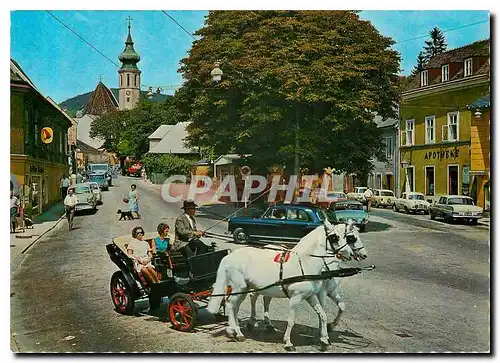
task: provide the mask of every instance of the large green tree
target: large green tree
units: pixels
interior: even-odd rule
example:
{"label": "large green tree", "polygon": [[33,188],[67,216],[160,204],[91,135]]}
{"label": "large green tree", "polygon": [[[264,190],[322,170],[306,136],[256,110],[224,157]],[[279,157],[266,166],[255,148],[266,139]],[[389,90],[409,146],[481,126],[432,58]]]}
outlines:
{"label": "large green tree", "polygon": [[417,57],[417,63],[414,67],[412,71],[411,75],[415,75],[420,74],[420,72],[424,70],[424,66],[426,61],[426,58],[423,51],[420,51]]}
{"label": "large green tree", "polygon": [[[292,170],[297,134],[301,165],[315,171],[327,166],[350,172],[361,172],[368,168],[372,157],[384,158],[379,132],[373,123],[373,111],[384,117],[393,116],[393,105],[397,98],[397,74],[399,70],[399,54],[391,48],[393,40],[381,35],[370,22],[361,20],[355,11],[210,11],[206,19],[205,26],[196,33],[201,39],[194,42],[187,58],[182,60],[180,70],[185,80],[183,87],[177,91],[175,98],[183,119],[191,121],[189,143],[194,146],[212,147],[216,155],[226,153],[251,154],[250,163],[254,171],[278,162]],[[210,74],[216,60],[222,61],[220,67],[224,72],[221,82],[213,84]]]}
{"label": "large green tree", "polygon": [[433,57],[446,51],[447,45],[444,34],[438,27],[434,27],[429,33],[431,39],[425,42],[424,50],[425,60],[427,61]]}
{"label": "large green tree", "polygon": [[92,124],[90,134],[91,137],[98,137],[105,140],[104,146],[107,150],[115,152],[121,155],[133,156],[140,159],[149,149],[149,143],[148,136],[156,130],[160,125],[167,124],[174,124],[178,122],[178,114],[174,103],[172,97],[168,97],[164,103],[153,102],[146,100],[142,101],[132,110],[117,111],[109,113],[96,120]]}

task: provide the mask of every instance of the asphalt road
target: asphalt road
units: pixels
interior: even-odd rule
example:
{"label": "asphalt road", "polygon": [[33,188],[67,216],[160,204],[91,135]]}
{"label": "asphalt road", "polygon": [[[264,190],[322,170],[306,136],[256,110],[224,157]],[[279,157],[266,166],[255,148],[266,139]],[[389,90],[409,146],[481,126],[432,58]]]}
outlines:
{"label": "asphalt road", "polygon": [[[224,335],[225,322],[201,325],[194,334],[174,331],[164,318],[140,313],[135,316],[122,316],[114,311],[109,293],[110,276],[117,268],[108,257],[105,247],[115,236],[129,234],[134,226],[140,224],[149,232],[163,219],[172,225],[180,211],[179,205],[166,204],[161,198],[159,191],[145,186],[137,179],[120,177],[109,191],[104,193],[104,203],[94,215],[77,216],[75,222],[76,230],[69,232],[65,221],[26,252],[22,262],[11,275],[11,346],[14,351],[29,352],[202,352],[283,352],[282,340],[288,312],[286,299],[275,299],[271,304],[271,318],[280,332],[270,334],[263,328],[253,332],[243,331],[247,338],[245,342],[234,342]],[[340,289],[348,309],[331,337],[330,353],[365,352],[485,352],[490,350],[490,300],[489,231],[483,227],[454,225],[429,220],[427,216],[404,215],[388,210],[372,209],[368,231],[362,235],[369,254],[363,265],[376,264],[376,270],[343,279]],[[309,306],[303,302],[291,337],[299,352],[317,352],[316,334],[317,318]],[[133,181],[139,186],[142,220],[118,221],[117,209],[125,206],[121,201]],[[249,315],[249,300],[242,304],[239,317],[243,324]],[[216,221],[198,218],[199,227],[206,228],[213,225]],[[336,311],[335,306],[327,306],[327,313],[331,321]],[[221,248],[240,248],[233,243],[218,243]],[[213,228],[211,232],[224,233],[224,223]],[[354,262],[345,265],[358,265]]]}

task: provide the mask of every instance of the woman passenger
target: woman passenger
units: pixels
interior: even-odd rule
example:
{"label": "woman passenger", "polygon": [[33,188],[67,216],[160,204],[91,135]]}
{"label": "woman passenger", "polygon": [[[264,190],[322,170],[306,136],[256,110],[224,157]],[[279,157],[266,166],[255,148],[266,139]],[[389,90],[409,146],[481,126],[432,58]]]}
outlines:
{"label": "woman passenger", "polygon": [[151,250],[149,244],[145,241],[143,241],[144,231],[142,227],[138,226],[132,230],[132,234],[133,240],[128,244],[127,248],[127,252],[134,262],[134,265],[137,271],[142,273],[148,282],[156,283],[160,282],[160,281],[154,268],[151,263],[152,257]]}
{"label": "woman passenger", "polygon": [[167,252],[167,251],[170,247],[170,238],[168,235],[169,230],[169,226],[165,223],[160,223],[157,227],[158,236],[154,238],[153,242],[152,243],[152,251],[153,253],[162,252]]}

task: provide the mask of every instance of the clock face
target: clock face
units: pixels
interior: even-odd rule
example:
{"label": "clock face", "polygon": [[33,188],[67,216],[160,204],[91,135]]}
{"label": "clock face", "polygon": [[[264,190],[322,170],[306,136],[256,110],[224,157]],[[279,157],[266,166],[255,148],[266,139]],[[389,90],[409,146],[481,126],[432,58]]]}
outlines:
{"label": "clock face", "polygon": [[127,90],[126,93],[126,94],[128,97],[131,93],[131,91]]}

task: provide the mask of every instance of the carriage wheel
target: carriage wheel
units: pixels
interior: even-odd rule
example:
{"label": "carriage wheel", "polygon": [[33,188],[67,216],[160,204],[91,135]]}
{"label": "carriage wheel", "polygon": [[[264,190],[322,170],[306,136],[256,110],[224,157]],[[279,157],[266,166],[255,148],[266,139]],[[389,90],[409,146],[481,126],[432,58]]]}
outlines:
{"label": "carriage wheel", "polygon": [[110,286],[111,297],[116,311],[123,314],[130,315],[134,312],[134,302],[131,290],[122,272],[117,270],[112,276]]}
{"label": "carriage wheel", "polygon": [[171,297],[169,304],[169,317],[174,329],[181,331],[191,331],[195,328],[196,324],[197,314],[197,305],[193,301],[189,295],[182,293],[176,293]]}

